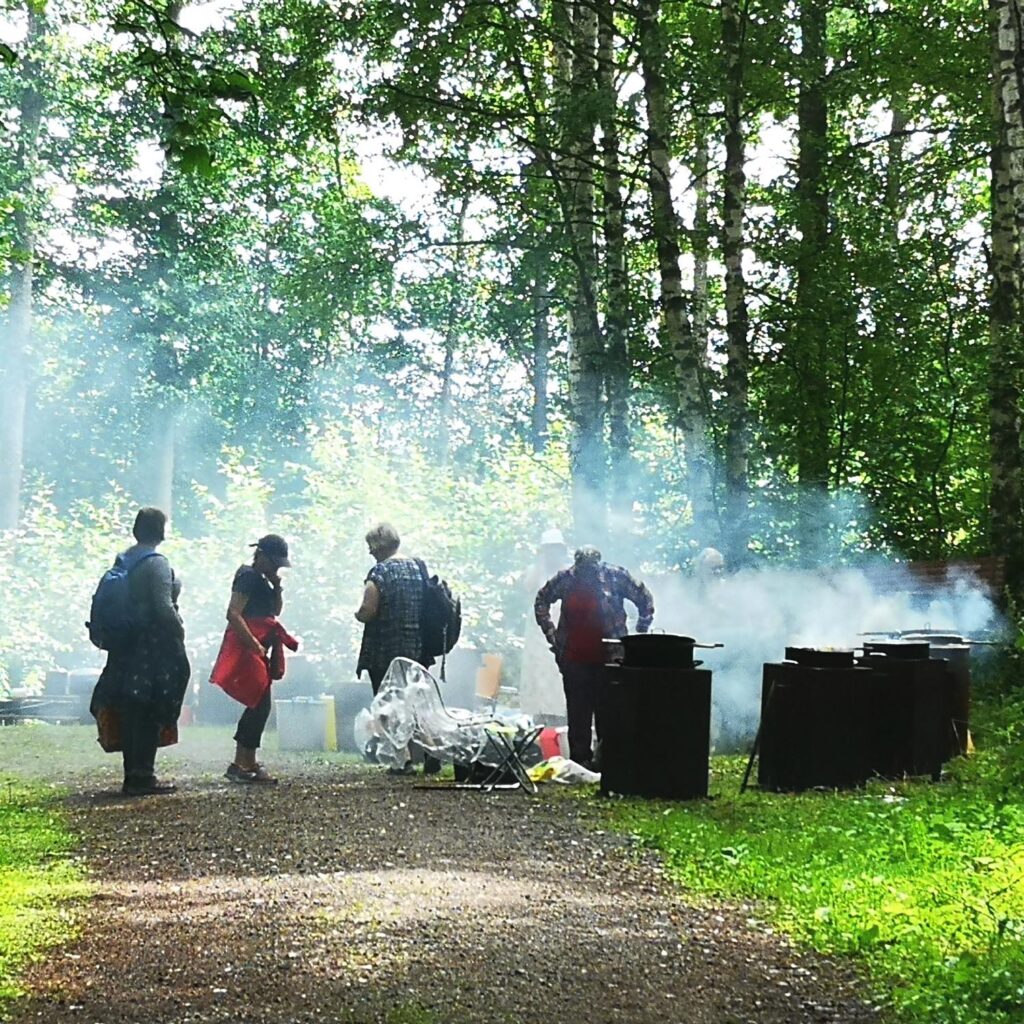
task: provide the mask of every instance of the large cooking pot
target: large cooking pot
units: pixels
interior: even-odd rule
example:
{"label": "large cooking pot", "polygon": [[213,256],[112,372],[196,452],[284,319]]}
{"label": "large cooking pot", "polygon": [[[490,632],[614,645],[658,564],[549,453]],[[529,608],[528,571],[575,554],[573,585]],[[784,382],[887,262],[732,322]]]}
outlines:
{"label": "large cooking pot", "polygon": [[697,642],[694,637],[663,633],[649,633],[645,634],[631,634],[618,639],[624,651],[623,666],[634,668],[694,668],[693,652],[695,648],[709,648],[723,647],[721,643],[707,644]]}
{"label": "large cooking pot", "polygon": [[915,643],[925,642],[931,645],[965,644],[964,638],[959,634],[934,630],[919,630],[901,634],[900,641]]}
{"label": "large cooking pot", "polygon": [[882,642],[870,641],[865,643],[864,648],[865,655],[884,655],[891,659],[902,660],[928,660],[930,655],[930,647],[928,641],[920,642],[897,641],[891,642]]}
{"label": "large cooking pot", "polygon": [[795,662],[803,667],[830,668],[853,667],[855,654],[854,649],[822,648],[824,649],[787,646],[785,650],[785,660]]}

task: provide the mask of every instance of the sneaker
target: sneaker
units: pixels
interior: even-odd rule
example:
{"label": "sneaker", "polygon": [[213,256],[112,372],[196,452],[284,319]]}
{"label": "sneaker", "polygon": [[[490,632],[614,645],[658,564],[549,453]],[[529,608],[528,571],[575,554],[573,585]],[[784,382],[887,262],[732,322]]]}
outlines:
{"label": "sneaker", "polygon": [[413,762],[409,761],[400,767],[397,766],[388,768],[386,774],[396,776],[410,776],[415,774],[415,770]]}

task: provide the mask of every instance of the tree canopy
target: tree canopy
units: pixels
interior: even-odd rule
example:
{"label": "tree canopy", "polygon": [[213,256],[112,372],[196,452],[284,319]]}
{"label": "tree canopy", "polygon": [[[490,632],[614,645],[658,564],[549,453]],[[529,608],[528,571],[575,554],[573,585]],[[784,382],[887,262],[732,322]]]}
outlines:
{"label": "tree canopy", "polygon": [[[543,527],[573,517],[575,533],[664,567],[683,566],[707,543],[726,549],[731,562],[855,560],[872,552],[908,559],[1004,553],[1020,578],[1021,229],[1024,222],[1024,154],[1015,2],[993,0],[987,16],[962,1],[668,3],[651,0],[274,0],[225,0],[192,8],[175,0],[6,0],[0,20],[0,95],[9,145],[0,148],[3,470],[0,474],[0,527],[16,531],[51,506],[59,518],[132,500],[167,505],[185,536],[205,535],[212,501],[225,501],[241,465],[260,476],[262,516],[318,514],[327,471],[335,501],[369,519],[389,505],[379,492],[430,478],[445,501],[487,494],[462,530],[522,553]],[[363,478],[323,463],[324,452],[362,467]]]}

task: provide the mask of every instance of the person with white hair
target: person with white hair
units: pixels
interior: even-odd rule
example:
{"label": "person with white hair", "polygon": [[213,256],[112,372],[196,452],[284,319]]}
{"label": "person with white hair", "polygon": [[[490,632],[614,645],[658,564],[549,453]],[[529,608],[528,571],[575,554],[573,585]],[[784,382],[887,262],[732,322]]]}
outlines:
{"label": "person with white hair", "polygon": [[[561,725],[565,723],[565,702],[561,674],[553,653],[544,636],[528,623],[524,639],[518,692],[520,709],[540,724]],[[568,548],[561,531],[554,527],[542,532],[536,552],[536,559],[523,576],[522,585],[532,600],[539,588],[558,571],[569,566]]]}
{"label": "person with white hair", "polygon": [[722,577],[725,571],[725,559],[721,552],[712,547],[706,547],[694,558],[694,575],[700,587],[705,588]]}
{"label": "person with white hair", "polygon": [[[588,768],[594,768],[592,742],[595,722],[599,740],[601,733],[601,707],[605,678],[605,654],[603,640],[619,638],[628,632],[624,600],[633,603],[638,610],[637,633],[649,631],[654,615],[653,597],[645,585],[635,580],[625,568],[604,563],[599,549],[588,546],[575,550],[573,567],[557,572],[538,592],[535,599],[535,619],[556,657],[562,675],[568,719],[568,736],[571,760]],[[561,602],[558,627],[553,626],[550,610],[554,602]]]}
{"label": "person with white hair", "polygon": [[[364,671],[368,674],[373,694],[377,695],[391,662],[396,658],[405,658],[427,667],[434,662],[423,651],[422,620],[427,573],[425,565],[418,559],[398,554],[401,542],[397,529],[384,521],[371,528],[364,538],[375,563],[366,576],[361,604],[354,614],[357,621],[365,624],[356,671],[358,675]],[[424,773],[433,774],[440,770],[441,764],[435,757],[424,755]],[[406,765],[393,769],[394,773],[412,774],[413,766],[410,760]]]}

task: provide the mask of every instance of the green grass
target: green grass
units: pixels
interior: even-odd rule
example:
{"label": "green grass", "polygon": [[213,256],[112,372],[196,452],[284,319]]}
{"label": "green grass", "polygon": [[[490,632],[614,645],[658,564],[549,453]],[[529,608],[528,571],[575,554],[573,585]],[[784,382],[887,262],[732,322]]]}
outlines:
{"label": "green grass", "polygon": [[658,850],[670,874],[692,894],[754,902],[762,919],[804,945],[830,954],[851,955],[864,966],[896,1018],[930,1024],[1018,1024],[1024,1019],[1024,821],[1019,790],[1005,787],[1005,763],[997,756],[981,756],[955,767],[952,779],[942,784],[873,784],[863,793],[783,795],[738,791],[744,760],[716,757],[712,801],[681,805],[626,802],[609,805],[613,825],[632,834],[639,846]]}
{"label": "green grass", "polygon": [[0,941],[0,1018],[4,1013],[5,1006],[20,993],[18,977],[27,962],[48,946],[73,935],[75,924],[71,901],[84,895],[86,890],[81,870],[70,858],[72,840],[62,816],[54,805],[56,797],[54,791],[0,776]]}

